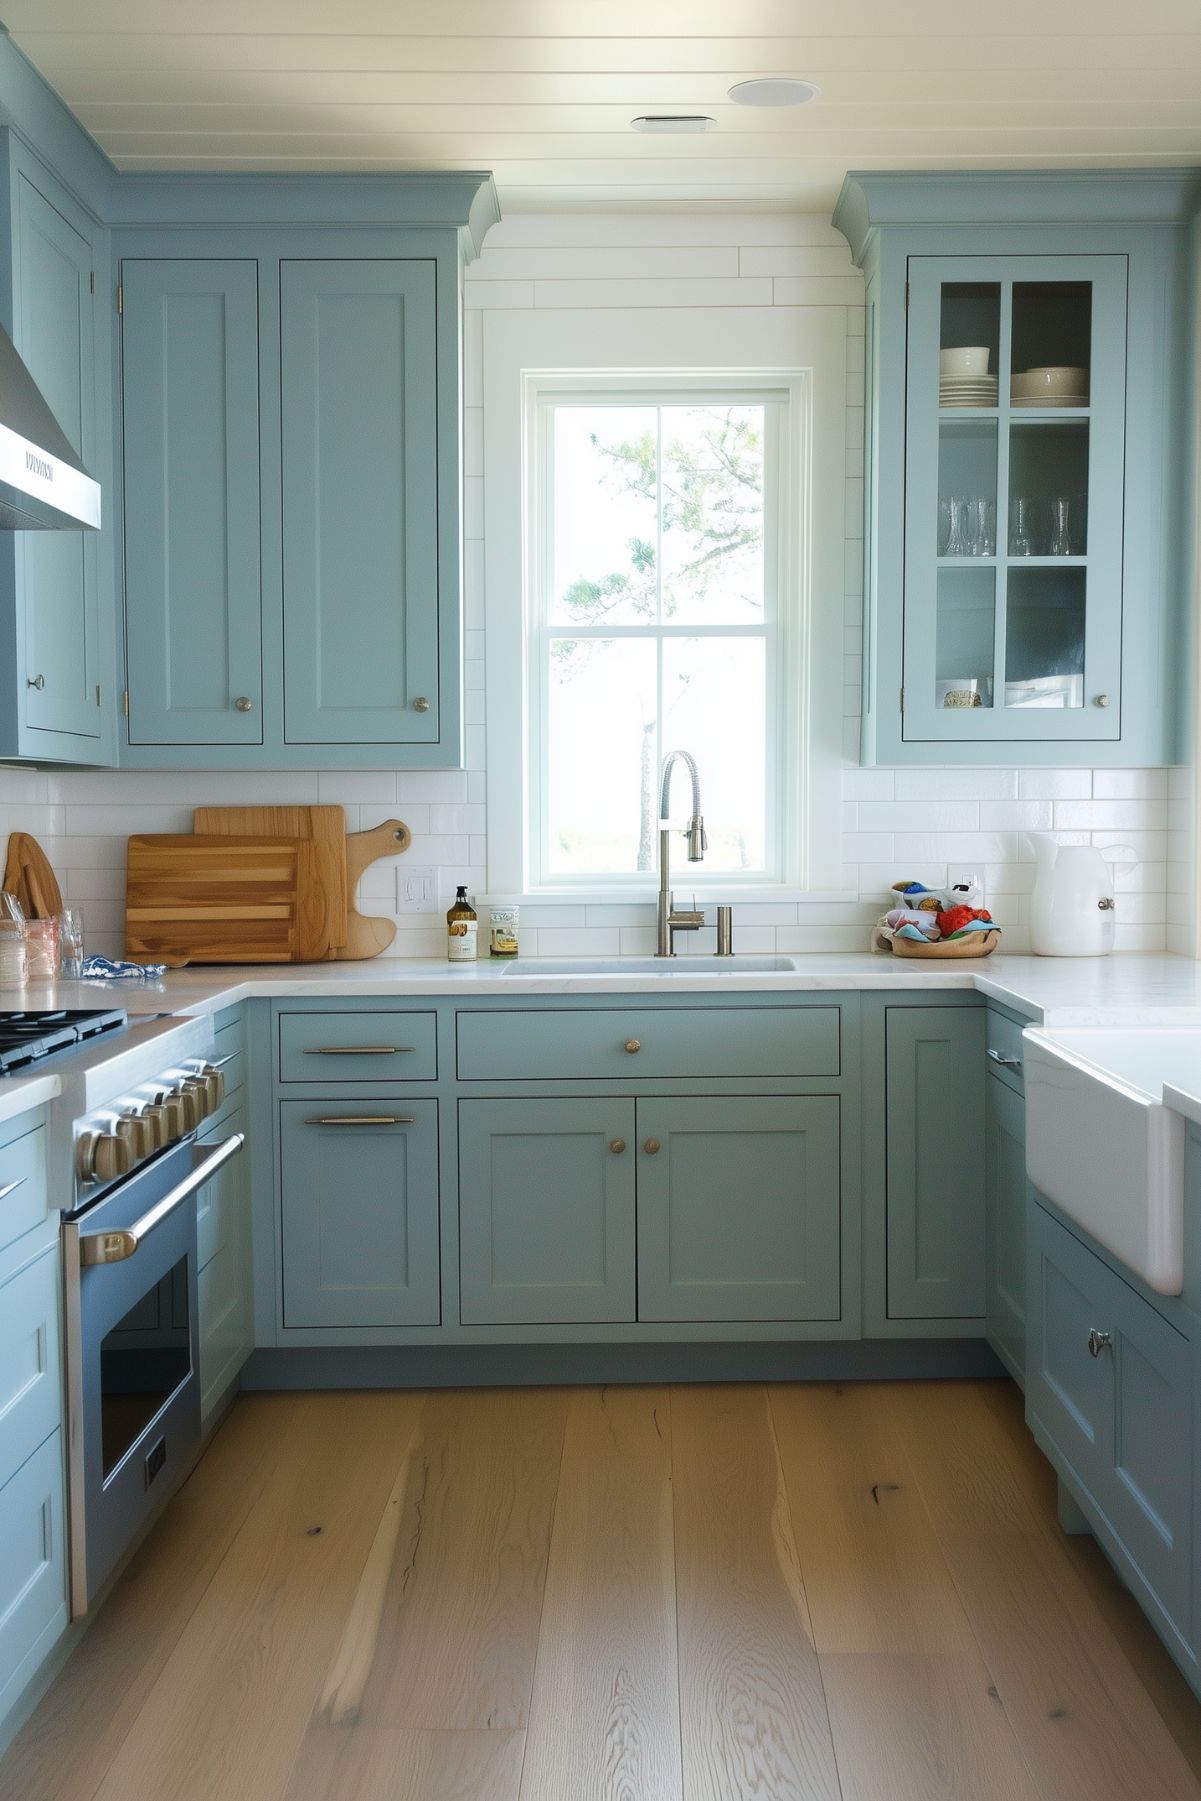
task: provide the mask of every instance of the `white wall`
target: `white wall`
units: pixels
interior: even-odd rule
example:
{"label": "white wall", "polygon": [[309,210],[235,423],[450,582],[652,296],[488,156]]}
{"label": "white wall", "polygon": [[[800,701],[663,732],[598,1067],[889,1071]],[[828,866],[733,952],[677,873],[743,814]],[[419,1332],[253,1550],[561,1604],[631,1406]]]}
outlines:
{"label": "white wall", "polygon": [[[839,951],[863,948],[884,888],[897,876],[942,882],[956,864],[980,869],[1010,951],[1027,947],[1026,906],[1033,867],[1020,840],[1023,829],[1049,829],[1077,842],[1131,843],[1143,861],[1133,874],[1119,873],[1118,945],[1131,950],[1191,949],[1191,771],[1169,771],[857,769],[862,587],[862,285],[842,238],[822,219],[711,213],[673,216],[518,216],[497,226],[467,280],[465,457],[467,772],[425,774],[404,772],[245,774],[50,773],[0,769],[0,832],[27,829],[42,839],[70,898],[85,907],[91,947],[113,953],[120,949],[124,840],[133,832],[189,830],[194,804],[245,801],[345,802],[350,829],[366,828],[395,812],[411,826],[415,841],[404,862],[439,868],[443,912],[457,881],[481,893],[486,883],[484,704],[484,598],[487,564],[487,486],[483,460],[482,314],[492,308],[844,306],[848,333],[847,537],[843,593],[829,599],[843,610],[845,743],[842,867],[831,878],[853,901],[745,905],[737,910],[736,945],[745,950]],[[528,955],[649,950],[652,909],[557,903],[523,910],[523,948]],[[399,954],[442,954],[440,918],[400,915]],[[380,863],[364,878],[363,899],[370,911],[391,912],[396,869]],[[681,948],[712,951],[709,931]]]}

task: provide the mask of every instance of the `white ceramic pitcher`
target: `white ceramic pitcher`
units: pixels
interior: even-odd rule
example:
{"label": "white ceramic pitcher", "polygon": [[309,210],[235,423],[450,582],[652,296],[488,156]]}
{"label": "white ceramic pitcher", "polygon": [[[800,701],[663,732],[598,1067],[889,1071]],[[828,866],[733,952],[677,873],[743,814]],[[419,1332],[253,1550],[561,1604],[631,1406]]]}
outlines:
{"label": "white ceramic pitcher", "polygon": [[1030,905],[1030,935],[1033,954],[1045,956],[1097,956],[1109,954],[1114,946],[1115,922],[1113,862],[1136,864],[1139,860],[1133,848],[1123,845],[1108,846],[1103,850],[1087,845],[1062,845],[1048,833],[1027,833],[1027,838],[1036,855],[1037,869]]}

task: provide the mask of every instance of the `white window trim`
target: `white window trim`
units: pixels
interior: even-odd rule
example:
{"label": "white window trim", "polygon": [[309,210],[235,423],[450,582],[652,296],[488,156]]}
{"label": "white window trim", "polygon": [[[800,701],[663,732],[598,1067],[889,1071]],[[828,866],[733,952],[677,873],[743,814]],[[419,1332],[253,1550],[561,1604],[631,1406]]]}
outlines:
{"label": "white window trim", "polygon": [[527,477],[531,464],[532,396],[556,384],[577,389],[618,376],[694,387],[720,377],[746,388],[791,389],[792,435],[807,479],[798,503],[802,523],[792,539],[810,547],[791,574],[795,593],[789,667],[801,674],[795,707],[783,709],[792,738],[781,747],[795,768],[804,744],[804,766],[786,813],[784,880],[765,884],[689,866],[689,891],[711,899],[733,890],[744,900],[826,894],[837,887],[840,870],[845,522],[846,308],[808,307],[584,311],[486,312],[483,322],[488,868],[489,898],[624,904],[653,898],[654,877],[530,887],[528,854],[530,773],[527,601],[531,513]]}

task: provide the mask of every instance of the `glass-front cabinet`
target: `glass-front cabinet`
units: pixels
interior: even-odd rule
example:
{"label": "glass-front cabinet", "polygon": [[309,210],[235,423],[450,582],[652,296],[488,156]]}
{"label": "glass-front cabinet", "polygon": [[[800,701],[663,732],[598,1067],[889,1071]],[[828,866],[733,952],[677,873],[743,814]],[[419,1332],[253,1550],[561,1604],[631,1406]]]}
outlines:
{"label": "glass-front cabinet", "polygon": [[865,459],[862,758],[867,763],[1127,766],[1172,764],[1183,757],[1190,600],[1189,469],[1189,231],[1201,208],[1198,171],[888,172],[848,175],[834,216],[865,279],[864,420]]}
{"label": "glass-front cabinet", "polygon": [[1060,741],[1120,735],[1123,499],[1127,261],[1126,257],[909,258],[904,660],[905,738]]}

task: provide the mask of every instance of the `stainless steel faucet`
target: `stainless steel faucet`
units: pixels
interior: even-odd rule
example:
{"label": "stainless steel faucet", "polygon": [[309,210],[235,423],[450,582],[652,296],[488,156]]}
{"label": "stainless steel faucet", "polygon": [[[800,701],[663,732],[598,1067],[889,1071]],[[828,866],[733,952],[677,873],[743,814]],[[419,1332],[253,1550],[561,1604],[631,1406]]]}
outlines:
{"label": "stainless steel faucet", "polygon": [[687,857],[690,862],[701,862],[708,845],[701,810],[699,776],[695,760],[688,751],[676,750],[666,755],[662,767],[659,806],[659,880],[656,957],[674,957],[674,936],[677,931],[695,931],[703,925],[703,913],[699,911],[675,911],[670,884],[670,826],[666,824],[669,809],[671,772],[677,760],[684,761],[690,773],[692,796],[692,814],[682,834],[688,841]]}

